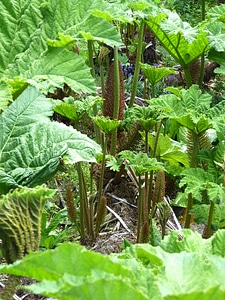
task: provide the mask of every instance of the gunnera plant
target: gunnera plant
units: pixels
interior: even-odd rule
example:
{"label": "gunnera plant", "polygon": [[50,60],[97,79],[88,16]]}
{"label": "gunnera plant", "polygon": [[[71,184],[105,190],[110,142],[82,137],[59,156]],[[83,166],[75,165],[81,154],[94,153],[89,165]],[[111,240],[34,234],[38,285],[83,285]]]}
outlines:
{"label": "gunnera plant", "polygon": [[[103,114],[104,116],[108,116],[112,119],[114,119],[114,115],[115,95],[114,87],[115,73],[114,62],[112,62],[109,68],[108,76],[106,81],[105,92],[104,94],[105,98],[103,105]],[[124,114],[125,105],[124,98],[124,77],[121,65],[118,62],[119,74],[119,102],[118,120],[123,120]]]}

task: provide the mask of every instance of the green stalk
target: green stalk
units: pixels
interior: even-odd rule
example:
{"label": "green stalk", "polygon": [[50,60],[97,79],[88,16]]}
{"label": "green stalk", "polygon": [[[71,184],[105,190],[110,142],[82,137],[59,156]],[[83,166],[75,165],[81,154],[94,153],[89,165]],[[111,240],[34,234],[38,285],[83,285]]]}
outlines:
{"label": "green stalk", "polygon": [[[199,151],[199,138],[198,134],[193,131],[191,131],[191,137],[192,141],[191,142],[193,147],[191,153],[189,153],[190,161],[190,166],[191,168],[195,168],[197,165],[197,155]],[[190,228],[191,219],[190,210],[192,209],[193,203],[193,198],[192,193],[189,193],[188,196],[188,202],[186,216],[184,228]]]}
{"label": "green stalk", "polygon": [[80,207],[80,231],[81,239],[82,241],[85,237],[85,211],[84,207],[83,194],[82,175],[82,171],[81,162],[78,162],[77,165],[78,178],[79,184],[79,189]]}
{"label": "green stalk", "polygon": [[[155,203],[151,203],[152,201],[152,195],[153,185],[154,171],[151,171],[150,174],[149,182],[148,187],[148,211],[150,211],[150,208],[155,206]],[[161,126],[162,124],[162,120],[158,123],[156,123],[155,127],[156,135],[155,140],[154,147],[152,155],[152,158],[155,158],[156,156],[156,152],[159,138]]]}
{"label": "green stalk", "polygon": [[[204,75],[204,69],[205,57],[205,53],[203,52],[201,56],[200,74],[198,81],[198,84],[200,88],[202,88],[202,84]],[[205,0],[201,0],[201,20],[204,21],[205,19]]]}
{"label": "green stalk", "polygon": [[[93,41],[89,40],[88,41],[88,53],[89,65],[91,73],[92,76],[95,77],[94,65],[93,54]],[[97,141],[100,145],[101,143],[101,136],[99,128],[94,124],[94,128],[96,136]],[[94,104],[93,109],[94,116],[96,116],[98,113],[98,109],[97,104]]]}
{"label": "green stalk", "polygon": [[137,52],[136,61],[136,65],[134,73],[133,80],[132,88],[131,97],[129,105],[129,107],[133,107],[134,102],[136,94],[138,84],[138,80],[140,71],[140,65],[142,53],[143,39],[145,23],[144,20],[141,20],[139,31],[138,42]]}
{"label": "green stalk", "polygon": [[188,202],[186,216],[184,228],[190,228],[191,219],[191,215],[189,213],[193,206],[193,200],[192,193],[189,193],[188,196]]}
{"label": "green stalk", "polygon": [[205,20],[205,0],[201,0],[201,17],[202,21]]}
{"label": "green stalk", "polygon": [[89,235],[91,231],[90,224],[89,212],[87,192],[86,183],[84,175],[83,170],[81,170],[82,172],[82,184],[83,194],[84,210],[84,217],[85,225],[88,233]]}
{"label": "green stalk", "polygon": [[[148,199],[147,201],[148,197],[148,177],[149,173],[147,171],[145,174],[145,197],[144,195],[145,199],[146,212],[147,216],[149,212],[148,207]],[[148,138],[148,131],[145,131],[145,151],[148,156],[149,151]],[[146,218],[145,219],[146,221]]]}
{"label": "green stalk", "polygon": [[[115,47],[114,52],[114,105],[113,118],[114,120],[118,120],[119,109],[120,101],[120,87],[119,68],[118,53],[118,49],[119,48]],[[115,155],[116,154],[117,138],[117,128],[111,132],[111,155]]]}
{"label": "green stalk", "polygon": [[152,84],[151,87],[152,88],[151,93],[151,98],[155,98],[155,84]]}
{"label": "green stalk", "polygon": [[143,222],[143,197],[141,181],[141,175],[139,175],[138,182],[139,195],[138,200],[138,216],[137,233],[137,243],[141,242],[140,241],[140,238],[141,230]]}
{"label": "green stalk", "polygon": [[93,41],[89,40],[88,41],[88,55],[89,63],[90,71],[92,76],[95,77],[94,67],[93,52]]}
{"label": "green stalk", "polygon": [[187,66],[183,67],[183,69],[185,74],[186,84],[187,88],[190,88],[192,84],[192,80],[188,66]]}
{"label": "green stalk", "polygon": [[209,238],[212,234],[211,228],[213,216],[214,210],[214,202],[212,201],[210,201],[210,208],[208,218],[207,227],[206,238]]}
{"label": "green stalk", "polygon": [[99,205],[99,204],[102,194],[103,183],[104,177],[106,154],[108,139],[108,135],[104,134],[103,138],[102,147],[102,153],[103,153],[101,165],[101,169],[99,182],[98,193],[98,207]]}

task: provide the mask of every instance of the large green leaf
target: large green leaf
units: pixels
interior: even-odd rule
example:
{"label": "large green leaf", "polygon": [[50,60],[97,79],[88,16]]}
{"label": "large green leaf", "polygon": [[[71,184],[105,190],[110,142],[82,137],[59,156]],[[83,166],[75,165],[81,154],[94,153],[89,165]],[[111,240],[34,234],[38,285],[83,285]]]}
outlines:
{"label": "large green leaf", "polygon": [[26,254],[32,251],[37,251],[39,246],[41,234],[41,225],[42,213],[47,199],[53,197],[56,191],[41,187],[36,187],[35,189],[25,188],[15,190],[0,198],[0,237],[2,241],[3,254],[8,264],[22,258]]}
{"label": "large green leaf", "polygon": [[120,37],[114,26],[102,18],[98,18],[92,14],[97,11],[102,11],[104,12],[106,8],[111,12],[111,5],[105,5],[102,0],[90,1],[92,0],[81,1],[83,0],[72,0],[66,2],[62,0],[58,1],[54,0],[43,6],[41,10],[44,18],[44,35],[48,37],[48,39],[56,39],[59,33],[70,36],[75,39],[84,37],[91,40],[98,40],[111,46],[116,45],[118,46],[122,44]]}
{"label": "large green leaf", "polygon": [[45,97],[33,87],[28,87],[0,116],[0,129],[1,133],[0,140],[0,194],[7,192],[10,188],[14,188],[19,185],[33,186],[44,183],[48,179],[56,172],[62,158],[66,155],[67,161],[74,163],[80,161],[87,161],[91,162],[95,161],[95,155],[100,152],[100,146],[85,135],[72,128],[60,123],[50,121],[50,117],[53,113],[53,106],[51,100]]}
{"label": "large green leaf", "polygon": [[[0,38],[1,42],[0,47],[0,73],[4,72],[7,68],[10,63],[13,63],[17,54],[25,52],[29,48],[32,41],[34,37],[38,31],[41,23],[42,18],[41,13],[39,8],[41,4],[46,1],[41,0],[27,1],[3,0],[0,3],[0,15],[1,25]],[[40,51],[37,48],[36,51]]]}
{"label": "large green leaf", "polygon": [[72,300],[76,299],[95,300],[101,299],[102,300],[114,299],[145,300],[150,299],[145,295],[144,295],[137,289],[132,285],[128,278],[119,278],[115,276],[106,274],[103,272],[98,272],[94,271],[92,275],[80,278],[76,276],[69,275],[65,273],[61,279],[57,282],[47,281],[28,287],[36,294],[40,294],[48,296],[55,297],[60,300]]}
{"label": "large green leaf", "polygon": [[201,191],[207,190],[208,195],[210,200],[216,203],[218,203],[222,200],[219,199],[224,199],[225,195],[225,188],[216,183],[214,183],[214,179],[212,175],[208,172],[204,171],[203,169],[197,168],[189,168],[191,169],[187,169],[180,174],[184,176],[183,177],[180,181],[180,187],[186,186],[185,191],[187,194],[192,193],[194,198],[199,199],[197,200],[201,201],[202,197]]}
{"label": "large green leaf", "polygon": [[[184,67],[188,66],[192,62],[197,58],[207,49],[208,45],[208,40],[206,36],[206,32],[202,32],[194,29],[182,22],[178,15],[170,12],[166,14],[159,14],[155,17],[151,16],[146,22],[157,38],[164,47],[174,58],[178,62]],[[173,24],[178,24],[178,27]]]}
{"label": "large green leaf", "polygon": [[225,23],[225,4],[223,4],[221,5],[212,7],[207,13],[207,17],[208,15],[212,21],[220,21]]}
{"label": "large green leaf", "polygon": [[0,18],[2,22],[0,37],[1,38],[0,53],[0,74],[12,79],[16,76],[34,81],[38,81],[40,87],[40,81],[44,79],[41,88],[47,91],[51,87],[62,87],[65,83],[71,86],[74,91],[91,93],[95,92],[94,82],[91,78],[90,72],[81,56],[77,57],[74,53],[69,53],[63,50],[47,49],[47,43],[54,45],[53,41],[58,40],[59,36],[67,36],[66,43],[60,45],[61,47],[67,46],[68,38],[73,47],[74,40],[94,40],[102,42],[112,46],[122,44],[119,33],[114,25],[102,18],[97,17],[91,14],[97,10],[101,11],[102,0],[94,1],[83,1],[79,0],[63,1],[53,0],[48,2],[41,0],[27,1],[5,0],[0,2]]}
{"label": "large green leaf", "polygon": [[35,253],[31,253],[15,264],[6,266],[1,266],[0,271],[5,273],[35,278],[41,282],[33,285],[28,288],[35,292],[48,296],[55,297],[60,300],[71,299],[107,299],[111,298],[128,300],[133,299],[151,299],[155,300],[170,299],[184,299],[188,300],[197,299],[209,300],[213,298],[217,300],[223,299],[225,295],[224,281],[225,273],[225,259],[209,253],[218,251],[219,255],[223,254],[222,240],[223,234],[212,239],[206,240],[202,240],[200,234],[185,230],[184,232],[180,231],[178,235],[183,236],[184,241],[180,242],[177,233],[172,234],[167,243],[172,242],[175,251],[180,253],[169,253],[158,247],[153,247],[147,244],[138,245],[130,245],[121,253],[108,256],[103,255],[89,251],[78,245],[65,243],[56,248],[55,250]]}
{"label": "large green leaf", "polygon": [[39,92],[34,88],[30,87],[25,90],[25,92],[19,96],[15,102],[10,105],[8,109],[3,112],[0,116],[0,133],[1,131],[0,140],[0,163],[1,163],[3,152],[7,151],[8,144],[15,141],[15,145],[19,143],[15,140],[28,129],[26,128],[30,126],[35,123],[44,123],[49,122],[49,118],[53,113],[53,105],[50,99],[48,99]]}
{"label": "large green leaf", "polygon": [[171,231],[168,236],[167,235],[163,241],[162,239],[161,245],[162,249],[170,253],[179,253],[183,251],[189,252],[191,253],[195,252],[200,254],[207,253],[211,253],[211,241],[210,239],[204,240],[200,234],[189,229],[184,229],[181,231]]}
{"label": "large green leaf", "polygon": [[1,82],[0,85],[0,112],[7,108],[8,105],[10,101],[12,101],[11,89],[10,89],[9,85],[4,82]]}
{"label": "large green leaf", "polygon": [[208,33],[207,38],[208,36],[210,46],[221,52],[225,50],[225,34],[224,23],[220,22],[215,22],[207,24],[207,29]]}
{"label": "large green leaf", "polygon": [[[160,157],[161,160],[167,161],[172,165],[182,164],[186,167],[189,167],[188,155],[185,152],[180,144],[173,141],[167,136],[160,134],[158,140],[156,152],[156,157]],[[148,138],[148,142],[151,149],[153,150],[154,148],[155,142],[155,138],[153,135],[149,134]]]}
{"label": "large green leaf", "polygon": [[[208,129],[213,127],[213,120],[209,119],[211,110],[210,105],[212,100],[212,96],[206,93],[203,94],[197,85],[193,85],[187,90],[182,90],[180,94],[180,98],[174,95],[163,95],[159,97],[147,102],[152,106],[158,109],[162,110],[161,116],[165,118],[175,119],[178,123],[187,128],[197,133],[197,134],[203,132]],[[215,117],[215,107],[212,112]]]}
{"label": "large green leaf", "polygon": [[74,53],[62,48],[49,48],[44,57],[41,57],[34,61],[30,69],[21,74],[30,82],[40,88],[40,90],[43,85],[43,81],[47,81],[47,86],[59,87],[63,87],[64,83],[71,87],[73,90],[78,92],[95,93],[96,91],[94,80],[91,75],[89,67],[85,64],[85,60],[80,56]]}
{"label": "large green leaf", "polygon": [[162,67],[157,68],[148,64],[141,64],[141,68],[143,69],[144,73],[148,80],[152,85],[154,85],[161,80],[166,76],[170,75],[171,74],[175,74],[175,72],[172,68]]}
{"label": "large green leaf", "polygon": [[224,258],[225,256],[225,246],[224,242],[225,236],[225,230],[218,230],[215,234],[212,239],[212,250],[213,254],[217,255]]}

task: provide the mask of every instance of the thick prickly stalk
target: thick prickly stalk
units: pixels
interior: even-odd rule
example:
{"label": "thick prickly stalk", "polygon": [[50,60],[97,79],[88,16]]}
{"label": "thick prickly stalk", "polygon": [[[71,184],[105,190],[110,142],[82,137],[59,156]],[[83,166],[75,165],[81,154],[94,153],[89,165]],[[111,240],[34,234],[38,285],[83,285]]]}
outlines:
{"label": "thick prickly stalk", "polygon": [[[105,99],[103,105],[103,114],[106,118],[108,116],[112,119],[114,119],[114,107],[115,103],[114,86],[114,80],[115,74],[114,61],[110,66],[107,81],[106,80],[105,95],[104,93]],[[118,120],[123,120],[125,106],[124,97],[124,83],[123,72],[120,63],[118,63],[119,73],[119,97],[120,97],[119,101]]]}
{"label": "thick prickly stalk", "polygon": [[99,202],[98,209],[96,219],[96,223],[95,232],[96,236],[97,236],[100,230],[100,226],[104,223],[105,217],[107,213],[107,206],[106,208],[107,203],[105,202],[107,202],[106,197],[102,196],[101,197]]}
{"label": "thick prickly stalk", "polygon": [[77,217],[77,211],[76,206],[74,200],[73,194],[71,188],[71,187],[69,184],[66,189],[66,204],[68,215],[69,220],[73,223],[76,223]]}

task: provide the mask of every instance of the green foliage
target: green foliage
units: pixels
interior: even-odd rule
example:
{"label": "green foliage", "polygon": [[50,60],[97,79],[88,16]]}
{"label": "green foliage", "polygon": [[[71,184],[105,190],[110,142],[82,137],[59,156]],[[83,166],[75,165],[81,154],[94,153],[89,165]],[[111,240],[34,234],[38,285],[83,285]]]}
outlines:
{"label": "green foliage", "polygon": [[183,177],[180,182],[180,187],[185,186],[186,186],[185,190],[186,194],[191,193],[192,193],[193,197],[199,201],[203,200],[202,199],[202,195],[201,192],[207,189],[207,193],[210,200],[216,203],[219,203],[220,199],[224,199],[225,194],[225,190],[224,187],[220,186],[219,184],[215,183],[213,178],[212,175],[202,169],[198,168],[191,168],[183,171],[181,174]]}
{"label": "green foliage", "polygon": [[141,153],[136,154],[131,151],[127,150],[123,150],[125,151],[120,152],[120,157],[128,161],[128,165],[134,169],[137,175],[141,175],[147,172],[154,171],[162,170],[164,169],[163,165],[154,158],[149,158],[147,154],[145,153],[139,152]]}
{"label": "green foliage", "polygon": [[[85,63],[85,58],[62,47],[70,45],[69,49],[73,48],[77,41],[96,40],[112,46],[121,44],[120,36],[112,24],[101,17],[94,16],[94,12],[104,10],[106,5],[101,1],[71,1],[67,2],[54,0],[49,2],[38,0],[32,1],[32,3],[20,2],[13,0],[8,1],[1,1],[0,8],[0,17],[4,22],[5,25],[0,34],[1,43],[0,60],[0,74],[12,80],[16,77],[23,78],[47,92],[52,87],[62,87],[66,83],[76,92],[81,92],[95,93],[95,88],[94,81],[90,74],[89,69]],[[112,5],[107,5],[107,9],[116,12]]]}
{"label": "green foliage", "polygon": [[[163,95],[158,98],[153,100],[148,103],[152,106],[162,110],[162,115],[166,118],[174,119],[181,125],[197,133],[202,132],[212,127],[213,123],[211,119],[210,121],[211,113],[214,114],[213,118],[217,117],[216,116],[216,105],[211,110],[210,105],[212,99],[211,95],[205,93],[203,94],[197,85],[193,85],[187,90],[183,89],[181,92],[181,98],[174,95]],[[219,117],[221,113],[221,109],[218,109],[217,119],[215,121],[219,122]]]}
{"label": "green foliage", "polygon": [[1,133],[0,142],[0,186],[1,194],[6,193],[10,188],[14,188],[21,185],[30,187],[44,183],[56,172],[63,156],[67,155],[67,160],[72,162],[83,161],[95,161],[95,154],[100,151],[100,147],[93,141],[84,135],[72,128],[59,123],[49,121],[50,117],[53,113],[53,106],[51,100],[45,97],[33,87],[28,87],[0,116],[0,129]]}
{"label": "green foliage", "polygon": [[[223,204],[215,204],[214,207],[213,212],[212,225],[211,223],[212,230],[216,231],[219,229],[224,227],[225,225],[225,205]],[[195,215],[194,216],[194,221],[198,224],[206,224],[208,221],[208,217],[210,209],[210,205],[206,204],[200,204],[202,205],[197,205],[191,210],[191,214]]]}
{"label": "green foliage", "polygon": [[164,67],[161,67],[157,68],[157,67],[146,64],[141,64],[141,68],[142,68],[144,73],[151,85],[154,85],[161,80],[166,76],[170,75],[171,74],[175,74],[175,71],[172,69]]}
{"label": "green foliage", "polygon": [[[171,139],[166,135],[164,135],[160,134],[159,137],[156,152],[156,157],[160,157],[160,160],[167,161],[172,165],[176,165],[181,164],[188,168],[189,165],[188,158],[187,154],[183,150],[182,144],[176,142]],[[155,142],[155,137],[151,134],[149,134],[148,138],[148,142],[150,147],[153,151],[154,148]]]}
{"label": "green foliage", "polygon": [[135,106],[133,107],[128,109],[125,113],[125,123],[132,124],[138,121],[139,121],[145,131],[147,132],[153,128],[159,118],[159,114],[160,114],[159,110],[153,108],[149,106]]}
{"label": "green foliage", "polygon": [[101,99],[100,97],[88,96],[83,101],[79,100],[75,101],[73,97],[64,98],[63,101],[59,100],[55,100],[54,103],[55,104],[54,111],[63,116],[74,122],[75,124],[85,116],[93,107],[98,101],[99,103]]}
{"label": "green foliage", "polygon": [[225,296],[224,283],[225,270],[224,249],[224,230],[218,231],[215,236],[207,240],[203,240],[200,235],[189,230],[184,230],[177,232],[173,232],[161,243],[161,247],[153,247],[146,244],[128,245],[122,253],[105,256],[98,253],[91,252],[78,245],[65,243],[54,250],[30,254],[13,265],[0,267],[1,272],[23,276],[31,277],[40,281],[28,287],[31,291],[50,297],[56,297],[60,300],[69,299],[100,299],[106,299],[110,298],[119,299],[172,299],[197,299],[210,300],[213,294],[214,299],[219,300]]}
{"label": "green foliage", "polygon": [[[95,162],[96,153],[102,152],[100,146],[86,136],[70,127],[49,120],[55,111],[76,123],[94,107],[94,115],[98,114],[96,99],[91,96],[82,101],[75,101],[70,97],[56,105],[43,95],[67,85],[74,93],[87,94],[96,94],[96,88],[94,79],[93,52],[104,44],[116,48],[122,46],[124,41],[127,51],[129,47],[128,42],[137,49],[135,75],[132,82],[132,96],[129,106],[133,106],[141,66],[152,87],[165,76],[174,72],[169,69],[153,67],[140,63],[143,52],[143,40],[145,24],[149,27],[162,46],[184,70],[187,89],[169,89],[173,94],[167,94],[151,100],[148,107],[133,107],[127,114],[128,118],[123,122],[140,122],[145,131],[146,153],[121,152],[107,164],[114,170],[119,171],[122,162],[139,177],[139,224],[138,235],[141,231],[141,226],[146,225],[145,239],[157,247],[146,245],[128,245],[122,254],[106,256],[90,252],[79,246],[65,243],[54,250],[42,253],[30,254],[15,265],[0,267],[3,272],[34,278],[42,282],[29,287],[34,292],[59,299],[175,299],[223,299],[225,295],[224,282],[225,268],[224,231],[219,229],[213,237],[205,241],[199,234],[190,231],[172,232],[162,241],[157,227],[153,219],[149,239],[148,216],[151,211],[151,193],[154,171],[165,170],[165,165],[175,168],[192,166],[181,174],[180,186],[186,198],[193,200],[197,222],[206,222],[216,230],[224,226],[224,207],[221,203],[225,197],[223,184],[224,166],[224,100],[212,108],[212,97],[193,84],[189,66],[201,56],[203,64],[203,56],[220,63],[220,68],[215,71],[224,75],[224,33],[224,5],[209,10],[207,20],[193,27],[182,19],[192,7],[198,7],[195,1],[168,1],[182,16],[156,5],[160,1],[135,1],[72,0],[30,1],[2,0],[0,4],[0,17],[3,25],[0,34],[0,72],[1,76],[0,89],[0,193],[2,197],[0,201],[0,236],[4,244],[3,253],[9,263],[38,248],[42,223],[42,234],[41,245],[47,248],[55,247],[64,236],[52,236],[64,214],[60,212],[47,223],[46,216],[40,221],[45,200],[53,194],[42,187],[31,188],[44,183],[56,173],[61,162],[77,163],[79,176],[81,237],[85,238],[86,232],[91,233],[89,223],[88,199],[81,162]],[[107,135],[119,126],[119,122],[95,117],[94,122]],[[106,154],[107,139],[103,138],[103,148],[102,171],[98,194],[101,198]],[[214,129],[214,146],[208,143],[209,129]],[[97,228],[98,232],[105,210],[105,200]],[[142,174],[145,174],[145,192],[143,188]],[[167,132],[179,141],[176,142],[168,137]],[[181,144],[190,140],[186,148]],[[161,204],[157,206],[163,212],[164,208]],[[187,205],[192,208],[192,200]],[[167,218],[164,213],[164,225]],[[183,133],[188,133],[186,140]],[[134,41],[136,33],[139,37]],[[197,201],[201,206],[195,206]]]}
{"label": "green foliage", "polygon": [[50,219],[48,222],[47,218],[47,214],[45,210],[42,214],[41,231],[41,235],[40,246],[45,248],[48,249],[54,248],[59,244],[63,242],[68,238],[66,230],[61,231],[57,230],[57,229],[63,221],[64,222],[67,215],[66,210],[59,210],[54,216],[50,217]]}
{"label": "green foliage", "polygon": [[8,264],[22,258],[26,254],[32,251],[36,251],[38,249],[41,237],[41,223],[42,213],[46,200],[54,195],[55,191],[50,190],[46,188],[38,187],[35,189],[22,188],[21,190],[17,189],[0,198],[0,237],[2,240],[2,248],[3,254]]}
{"label": "green foliage", "polygon": [[199,29],[193,28],[188,24],[181,21],[180,17],[176,14],[168,11],[163,12],[163,9],[161,14],[154,17],[152,17],[146,22],[157,38],[164,47],[171,55],[181,66],[185,68],[187,66],[197,58],[207,49],[208,45],[208,40],[205,32],[201,32]]}
{"label": "green foliage", "polygon": [[201,3],[200,1],[192,0],[185,1],[173,0],[167,0],[165,4],[167,8],[171,9],[169,10],[174,10],[180,15],[182,20],[188,22],[194,26],[199,22],[201,21],[200,14],[200,7]]}
{"label": "green foliage", "polygon": [[122,121],[116,120],[112,120],[108,117],[100,116],[96,116],[98,117],[93,117],[93,119],[96,125],[98,126],[101,131],[108,135],[111,132],[117,128],[118,128],[121,122]]}

